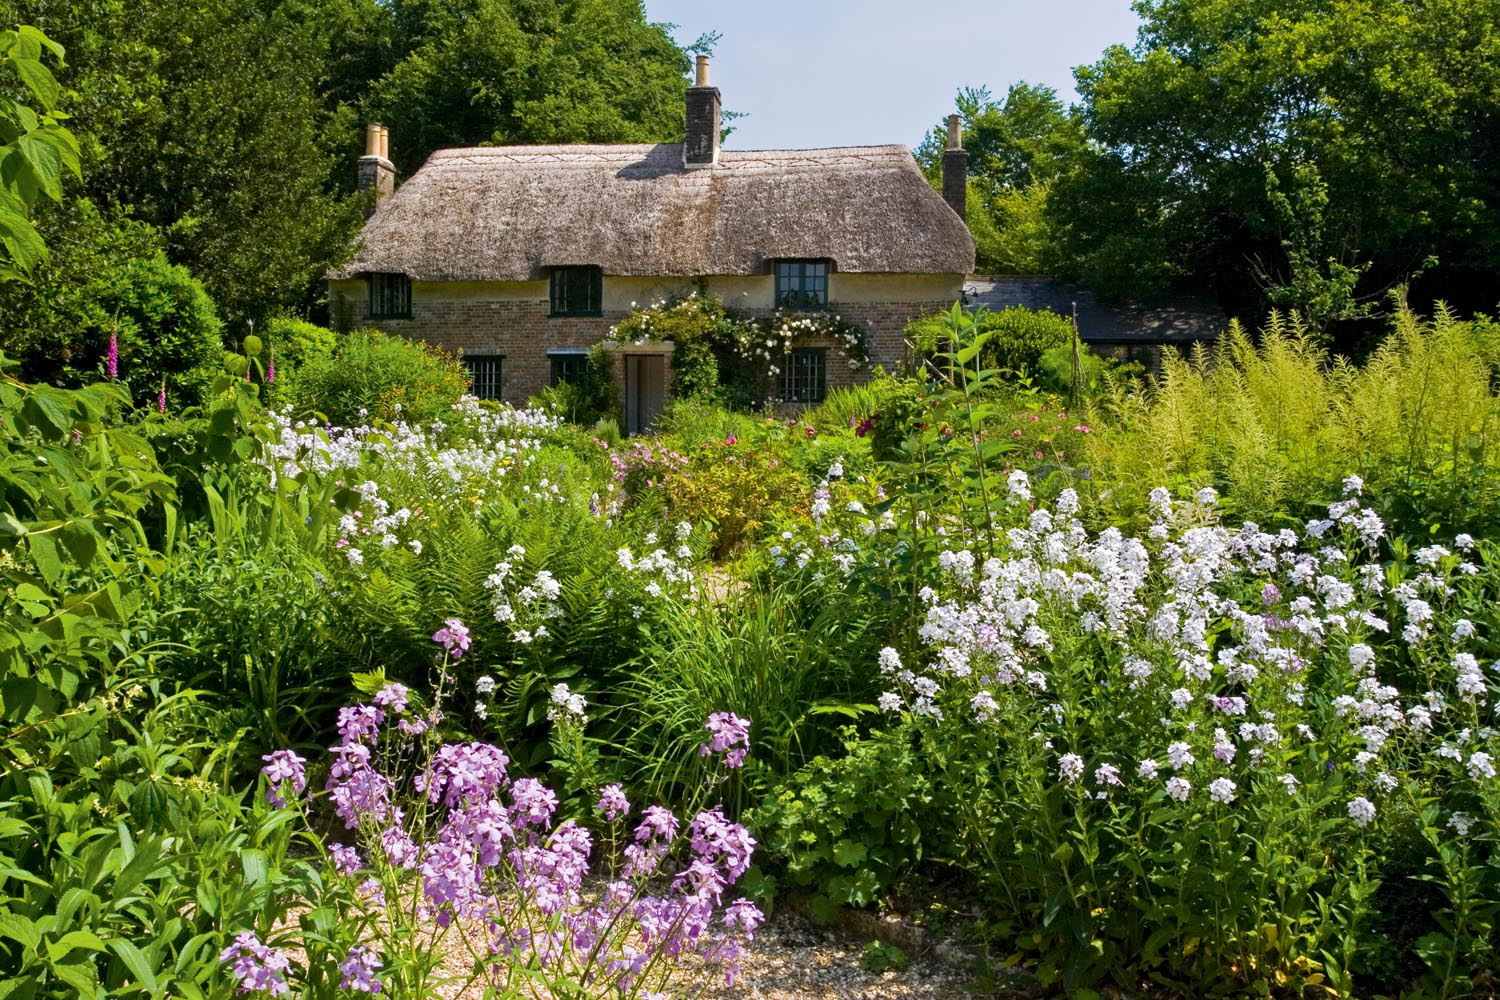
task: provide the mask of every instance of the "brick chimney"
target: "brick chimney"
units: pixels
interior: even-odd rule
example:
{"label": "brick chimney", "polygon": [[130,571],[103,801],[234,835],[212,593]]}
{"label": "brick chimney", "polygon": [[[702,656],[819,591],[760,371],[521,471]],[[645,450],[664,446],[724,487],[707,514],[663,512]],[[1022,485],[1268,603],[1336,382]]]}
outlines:
{"label": "brick chimney", "polygon": [[378,123],[369,123],[366,129],[366,153],[358,160],[358,189],[362,192],[373,189],[374,197],[366,211],[367,217],[373,214],[394,191],[396,172],[394,165],[389,158],[389,129]]}
{"label": "brick chimney", "polygon": [[957,113],[947,116],[947,147],[943,155],[942,168],[942,194],[944,199],[960,218],[967,223],[966,208],[966,184],[967,152],[962,148],[961,133],[961,118]]}
{"label": "brick chimney", "polygon": [[709,59],[705,54],[696,57],[695,83],[686,90],[686,138],[683,148],[684,166],[690,169],[715,166],[719,157],[721,105],[719,90],[709,84]]}

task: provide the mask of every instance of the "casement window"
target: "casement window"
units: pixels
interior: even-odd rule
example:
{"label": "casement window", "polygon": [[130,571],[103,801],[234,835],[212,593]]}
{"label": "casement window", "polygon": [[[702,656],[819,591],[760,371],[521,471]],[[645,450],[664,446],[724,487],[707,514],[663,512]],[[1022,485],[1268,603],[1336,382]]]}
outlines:
{"label": "casement window", "polygon": [[599,316],[602,311],[602,268],[590,266],[558,267],[552,269],[550,279],[550,312],[552,316]]}
{"label": "casement window", "polygon": [[477,398],[497,400],[502,398],[502,369],[503,355],[471,355],[465,354],[462,358],[463,363],[469,374],[471,385],[471,394]]}
{"label": "casement window", "polygon": [[565,383],[576,384],[581,382],[586,372],[588,356],[587,352],[580,350],[556,350],[548,352],[550,368],[549,385],[554,386]]}
{"label": "casement window", "polygon": [[781,375],[781,399],[786,402],[805,403],[820,403],[826,397],[827,348],[794,348],[786,359]]}
{"label": "casement window", "polygon": [[826,308],[828,301],[827,287],[829,266],[826,260],[784,260],[775,262],[775,304],[777,308],[796,310],[817,310]]}
{"label": "casement window", "polygon": [[368,275],[369,297],[369,318],[411,318],[411,279],[403,273],[372,273]]}

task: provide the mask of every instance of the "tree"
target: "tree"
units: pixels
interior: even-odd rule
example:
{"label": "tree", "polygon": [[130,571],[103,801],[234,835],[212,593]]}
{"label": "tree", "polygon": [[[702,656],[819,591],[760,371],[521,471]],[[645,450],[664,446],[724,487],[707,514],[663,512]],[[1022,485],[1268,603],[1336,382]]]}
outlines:
{"label": "tree", "polygon": [[0,88],[0,282],[24,278],[46,258],[46,248],[29,215],[39,197],[61,200],[64,175],[79,172],[79,146],[62,121],[68,117],[57,108],[63,92],[41,57],[49,50],[60,64],[65,50],[31,25],[16,30],[0,31],[0,86],[13,75],[23,99],[12,97]]}
{"label": "tree", "polygon": [[392,129],[394,158],[402,173],[412,173],[435,148],[483,144],[660,142],[680,140],[684,132],[682,101],[690,62],[663,25],[647,23],[640,0],[404,0],[393,4],[395,64],[375,85],[365,109]]}
{"label": "tree", "polygon": [[[1328,323],[1359,316],[1367,303],[1435,257],[1449,277],[1469,274],[1468,291],[1492,307],[1500,252],[1500,0],[1198,0],[1142,0],[1134,5],[1144,22],[1135,46],[1112,46],[1098,62],[1075,70],[1085,124],[1098,150],[1061,179],[1051,198],[1071,270],[1115,289],[1139,284],[1140,270],[1160,281],[1176,274],[1213,280],[1228,301],[1251,310],[1274,302],[1317,313]],[[1134,254],[1119,252],[1132,219],[1140,226]]]}
{"label": "tree", "polygon": [[355,115],[341,109],[323,92],[338,28],[362,8],[353,0],[225,0],[188,4],[163,0],[0,0],[0,20],[15,16],[39,25],[66,44],[73,63],[75,122],[84,139],[84,194],[97,205],[118,206],[162,232],[171,260],[192,270],[231,317],[258,316],[276,307],[301,302],[329,264],[343,254],[363,215],[350,177],[337,176],[341,150],[356,143]]}
{"label": "tree", "polygon": [[[968,222],[977,244],[977,267],[982,271],[1006,273],[1039,273],[1051,270],[1051,232],[1046,207],[1052,183],[1067,171],[1087,146],[1081,123],[1058,98],[1054,89],[1022,82],[1010,87],[1004,101],[994,101],[986,88],[964,88],[956,97],[969,178]],[[946,126],[939,124],[929,134],[915,154],[931,182],[940,188],[942,155],[946,145]]]}

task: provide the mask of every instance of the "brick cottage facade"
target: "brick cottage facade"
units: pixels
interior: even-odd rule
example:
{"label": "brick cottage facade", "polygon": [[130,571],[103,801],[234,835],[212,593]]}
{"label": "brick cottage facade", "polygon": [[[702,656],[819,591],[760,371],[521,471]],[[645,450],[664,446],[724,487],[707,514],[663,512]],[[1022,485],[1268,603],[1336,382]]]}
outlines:
{"label": "brick cottage facade", "polygon": [[[397,189],[384,127],[372,125],[360,167],[361,186],[375,190],[375,207],[353,261],[330,276],[330,300],[337,321],[410,336],[461,354],[473,375],[475,394],[518,403],[580,370],[582,357],[635,307],[694,292],[719,296],[730,309],[751,316],[791,310],[827,311],[864,328],[872,359],[857,369],[839,361],[832,342],[812,338],[796,341],[804,394],[864,380],[874,365],[898,367],[907,359],[903,331],[911,319],[952,305],[974,263],[974,243],[963,221],[963,183],[944,184],[948,200],[930,188],[908,148],[900,145],[781,151],[732,151],[719,148],[720,92],[708,84],[707,60],[699,57],[697,82],[686,93],[687,140],[680,144],[442,149]],[[670,391],[670,344],[612,345],[631,431],[647,427]],[[962,179],[965,157],[953,126],[943,169]]]}

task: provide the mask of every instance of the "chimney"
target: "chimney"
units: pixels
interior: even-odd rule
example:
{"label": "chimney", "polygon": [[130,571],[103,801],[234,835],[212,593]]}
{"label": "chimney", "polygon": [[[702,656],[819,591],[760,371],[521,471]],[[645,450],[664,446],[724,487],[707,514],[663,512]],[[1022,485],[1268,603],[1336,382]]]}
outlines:
{"label": "chimney", "polygon": [[362,192],[373,189],[374,197],[366,212],[367,217],[373,214],[394,191],[396,170],[389,158],[389,129],[378,123],[369,123],[366,129],[366,143],[365,154],[358,160],[358,189]]}
{"label": "chimney", "polygon": [[705,54],[696,57],[696,70],[695,83],[686,90],[686,138],[683,149],[684,166],[690,169],[714,166],[718,160],[720,137],[720,92],[709,83],[709,59]]}
{"label": "chimney", "polygon": [[957,113],[947,116],[947,147],[943,155],[942,168],[942,194],[944,199],[960,218],[967,224],[966,207],[967,152],[962,148],[961,133],[961,118]]}

